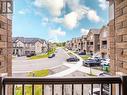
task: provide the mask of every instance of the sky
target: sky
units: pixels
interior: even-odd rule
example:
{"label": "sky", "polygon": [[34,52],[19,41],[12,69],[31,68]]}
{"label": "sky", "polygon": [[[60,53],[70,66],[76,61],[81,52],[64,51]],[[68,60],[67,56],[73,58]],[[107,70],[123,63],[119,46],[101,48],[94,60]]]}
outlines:
{"label": "sky", "polygon": [[73,39],[71,38],[79,37],[82,35],[86,35],[91,28],[100,28],[108,23],[108,2],[105,1],[107,0],[14,0],[14,4],[13,23],[13,37],[28,37],[41,38],[49,41],[58,42],[63,42],[69,40]]}

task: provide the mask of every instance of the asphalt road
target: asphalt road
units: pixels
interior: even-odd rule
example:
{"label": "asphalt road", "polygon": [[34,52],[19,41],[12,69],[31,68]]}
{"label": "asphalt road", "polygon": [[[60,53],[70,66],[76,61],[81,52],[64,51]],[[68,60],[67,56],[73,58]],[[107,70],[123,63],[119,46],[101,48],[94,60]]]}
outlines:
{"label": "asphalt road", "polygon": [[28,60],[24,57],[18,57],[14,59],[13,58],[12,72],[15,73],[22,73],[29,72],[35,70],[40,70],[48,68],[52,68],[53,67],[63,65],[61,64],[65,62],[68,57],[69,59],[69,57],[65,50],[61,48],[58,48],[56,54],[57,55],[53,58],[46,58],[34,60]]}

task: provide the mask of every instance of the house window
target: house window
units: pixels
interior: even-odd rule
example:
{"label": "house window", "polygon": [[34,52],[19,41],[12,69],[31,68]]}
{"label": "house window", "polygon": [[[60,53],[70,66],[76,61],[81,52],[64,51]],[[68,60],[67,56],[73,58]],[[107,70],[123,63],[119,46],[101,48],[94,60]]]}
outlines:
{"label": "house window", "polygon": [[2,55],[2,49],[0,47],[0,55]]}
{"label": "house window", "polygon": [[5,23],[1,21],[0,22],[0,28],[5,29],[7,29],[5,27]]}
{"label": "house window", "polygon": [[93,42],[90,42],[90,45],[93,45]]}
{"label": "house window", "polygon": [[93,38],[93,36],[90,36],[91,41]]}
{"label": "house window", "polygon": [[0,34],[0,42],[2,40],[2,36]]}
{"label": "house window", "polygon": [[102,45],[107,45],[107,41],[102,41]]}

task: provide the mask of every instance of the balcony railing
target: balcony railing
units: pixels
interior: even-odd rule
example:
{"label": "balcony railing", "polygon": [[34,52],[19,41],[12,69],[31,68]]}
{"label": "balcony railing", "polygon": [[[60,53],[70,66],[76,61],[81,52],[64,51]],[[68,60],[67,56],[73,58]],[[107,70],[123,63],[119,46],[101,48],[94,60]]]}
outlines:
{"label": "balcony railing", "polygon": [[[22,89],[21,88],[21,93],[22,91],[21,95],[27,95],[25,94],[26,86],[27,85],[31,86],[31,88],[32,90],[30,95],[35,95],[35,85],[41,85],[41,90],[42,88],[41,95],[48,95],[50,94],[46,94],[44,89],[45,89],[46,84],[47,85],[51,85],[49,86],[51,89],[51,94],[49,95],[58,95],[60,94],[55,94],[56,91],[55,86],[55,85],[59,85],[61,90],[60,89],[61,93],[60,95],[67,95],[65,92],[65,87],[67,84],[71,85],[71,94],[68,94],[70,95],[86,95],[86,92],[84,90],[84,86],[89,84],[90,86],[90,90],[89,90],[91,94],[89,95],[94,95],[96,94],[93,94],[94,85],[97,84],[99,84],[100,90],[99,94],[96,95],[100,95],[105,95],[104,92],[103,93],[104,89],[104,84],[108,84],[110,85],[108,89],[109,93],[110,94],[105,94],[108,95],[116,95],[116,94],[113,94],[113,91],[116,91],[112,89],[115,87],[119,88],[118,90],[117,88],[117,95],[121,95],[127,95],[127,76],[122,76],[124,77],[94,77],[78,78],[0,78],[0,95],[16,95],[15,91],[16,89],[17,84],[18,86],[19,84]],[[79,93],[81,94],[75,94],[75,85],[78,85],[76,84],[80,85],[80,89]],[[7,90],[8,88],[9,90],[8,85],[12,86],[10,87],[11,91]],[[8,92],[6,91],[10,91],[11,92]],[[117,83],[117,87],[116,85]],[[48,90],[47,92],[49,92]]]}

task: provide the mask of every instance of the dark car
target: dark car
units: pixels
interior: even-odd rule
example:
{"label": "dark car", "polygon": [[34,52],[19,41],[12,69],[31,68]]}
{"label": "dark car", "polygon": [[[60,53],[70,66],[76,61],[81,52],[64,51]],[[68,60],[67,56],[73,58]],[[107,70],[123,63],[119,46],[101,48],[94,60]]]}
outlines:
{"label": "dark car", "polygon": [[99,66],[100,66],[101,62],[101,60],[97,59],[89,59],[91,60],[83,61],[83,65],[88,67]]}
{"label": "dark car", "polygon": [[36,56],[36,54],[34,53],[30,53],[25,56],[29,57]]}
{"label": "dark car", "polygon": [[80,60],[76,57],[72,57],[70,58],[69,58],[65,61],[70,62],[78,62]]}
{"label": "dark car", "polygon": [[85,52],[81,52],[77,55],[86,55],[86,53]]}
{"label": "dark car", "polygon": [[52,58],[55,57],[55,54],[52,54],[48,56],[48,58]]}

